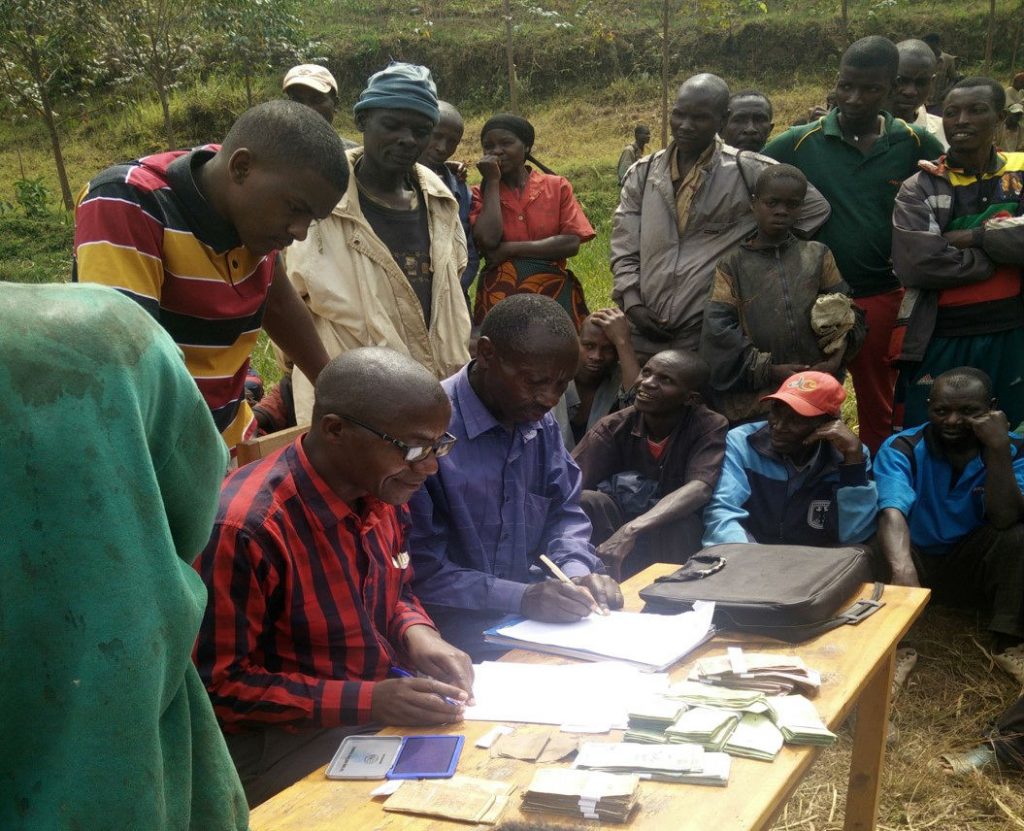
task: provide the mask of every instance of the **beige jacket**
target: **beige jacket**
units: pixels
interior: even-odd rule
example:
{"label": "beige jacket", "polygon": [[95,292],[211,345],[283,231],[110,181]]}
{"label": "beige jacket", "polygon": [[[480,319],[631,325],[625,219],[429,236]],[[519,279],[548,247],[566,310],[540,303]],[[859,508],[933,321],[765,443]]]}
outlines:
{"label": "beige jacket", "polygon": [[[455,198],[434,173],[418,163],[414,169],[427,207],[433,272],[432,317],[428,330],[418,298],[387,247],[376,236],[361,211],[355,175],[350,177],[348,189],[329,217],[311,225],[307,238],[284,251],[284,265],[291,281],[310,309],[318,333],[330,357],[360,346],[385,346],[410,355],[441,379],[451,376],[467,362],[470,319],[459,278],[467,263],[467,248]],[[312,415],[313,387],[296,366],[293,379],[297,423],[309,423]],[[347,152],[351,166],[363,155],[361,147]]]}

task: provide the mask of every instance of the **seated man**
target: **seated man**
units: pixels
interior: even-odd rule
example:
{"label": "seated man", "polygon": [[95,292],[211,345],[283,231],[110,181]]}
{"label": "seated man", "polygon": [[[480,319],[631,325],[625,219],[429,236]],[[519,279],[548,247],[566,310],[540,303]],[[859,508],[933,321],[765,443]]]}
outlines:
{"label": "seated man", "polygon": [[724,467],[716,489],[704,515],[704,545],[748,542],[829,547],[863,542],[875,532],[877,491],[870,477],[869,453],[839,415],[847,393],[833,376],[809,370],[789,377],[770,397],[771,403],[767,421],[745,424],[728,431]]}
{"label": "seated man", "polygon": [[[602,419],[583,439],[572,454],[583,472],[581,504],[595,528],[591,540],[598,548],[598,553],[607,564],[629,562],[625,573],[632,574],[653,562],[682,562],[699,549],[703,527],[700,513],[716,486],[723,462],[728,421],[705,407],[698,392],[708,383],[709,369],[705,361],[691,351],[667,350],[654,355],[641,371],[634,405]],[[618,493],[613,476],[632,473],[654,485],[650,509],[628,508]]]}
{"label": "seated man", "polygon": [[[537,294],[518,294],[502,300],[484,317],[474,361],[442,383],[453,405],[449,432],[459,440],[452,453],[439,462],[440,469],[410,501],[413,525],[410,540],[416,595],[423,600],[444,637],[478,659],[489,653],[480,633],[509,613],[554,622],[571,622],[586,616],[595,608],[620,608],[623,599],[616,583],[605,575],[589,541],[591,526],[579,505],[580,471],[563,446],[557,423],[549,413],[575,373],[580,349],[572,320],[557,302]],[[547,554],[580,588],[549,579],[535,567],[540,554]]]}
{"label": "seated man", "polygon": [[1019,645],[1024,638],[1024,524],[1024,453],[1024,439],[1010,432],[1005,414],[995,408],[990,378],[972,367],[959,367],[940,374],[934,381],[928,403],[928,423],[901,432],[886,441],[877,458],[875,470],[879,495],[879,542],[892,571],[891,582],[900,585],[930,586],[937,600],[987,609],[996,662],[1024,685],[1024,650]]}
{"label": "seated man", "polygon": [[5,284],[0,294],[0,399],[12,430],[0,443],[0,484],[4,492],[0,541],[0,703],[0,829],[113,829],[243,831],[249,827],[242,788],[190,655],[206,598],[203,585],[189,563],[208,535],[228,455],[211,415],[169,335],[140,306],[111,289],[94,286]]}
{"label": "seated man", "polygon": [[[212,700],[251,806],[256,805],[328,761],[344,735],[358,725],[440,724],[458,720],[470,695],[472,670],[467,656],[444,642],[412,593],[405,544],[407,513],[401,506],[437,468],[437,457],[449,451],[454,441],[445,431],[451,408],[433,375],[410,358],[386,349],[362,347],[331,360],[317,381],[311,431],[274,455],[238,470],[225,481],[212,536],[194,565],[208,587],[209,601],[196,647],[195,661]],[[403,666],[430,678],[392,677]],[[372,391],[373,395],[352,395],[353,390]]]}
{"label": "seated man", "polygon": [[596,311],[584,319],[580,331],[580,363],[575,375],[554,410],[566,448],[571,451],[589,430],[602,418],[622,406],[626,397],[626,390],[634,384],[639,374],[640,367],[633,349],[628,321],[623,312],[615,307]]}

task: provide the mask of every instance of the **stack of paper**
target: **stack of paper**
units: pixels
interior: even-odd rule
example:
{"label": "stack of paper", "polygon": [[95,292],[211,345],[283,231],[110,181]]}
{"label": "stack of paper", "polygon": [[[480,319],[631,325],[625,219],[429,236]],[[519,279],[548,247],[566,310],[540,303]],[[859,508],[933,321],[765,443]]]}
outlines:
{"label": "stack of paper", "polygon": [[521,620],[499,625],[484,633],[486,641],[510,648],[521,648],[590,660],[609,658],[630,663],[645,669],[662,670],[667,669],[714,634],[712,623],[714,604],[697,601],[692,611],[674,615],[664,615],[614,611],[607,615],[592,614],[574,623],[553,624],[534,620]]}
{"label": "stack of paper", "polygon": [[396,812],[438,817],[472,823],[494,824],[498,821],[515,788],[512,784],[458,775],[446,780],[404,780],[383,804],[384,810]]}
{"label": "stack of paper", "polygon": [[483,662],[474,666],[474,706],[465,708],[464,719],[471,720],[567,725],[603,730],[626,727],[630,702],[655,697],[668,689],[667,675],[645,672],[626,664],[611,662],[558,665]]}
{"label": "stack of paper", "polygon": [[767,715],[746,712],[722,749],[730,755],[765,761],[773,761],[783,746],[783,735]]}
{"label": "stack of paper", "polygon": [[764,694],[756,690],[737,690],[698,681],[687,680],[671,685],[665,696],[692,707],[701,706],[742,711],[765,712],[767,708]]}
{"label": "stack of paper", "polygon": [[552,812],[587,819],[623,823],[627,821],[638,806],[639,778],[634,775],[623,775],[594,771],[560,768],[541,768],[536,771],[529,787],[524,793],[521,810],[525,812]]}
{"label": "stack of paper", "polygon": [[826,726],[819,716],[813,703],[802,695],[790,695],[768,698],[769,714],[781,732],[786,742],[790,744],[797,744],[823,746],[831,745],[838,738]]}
{"label": "stack of paper", "polygon": [[623,741],[626,742],[644,744],[664,744],[668,742],[668,737],[664,730],[655,730],[631,728],[624,732]]}
{"label": "stack of paper", "polygon": [[747,653],[738,648],[730,648],[726,655],[705,658],[697,662],[689,677],[693,680],[738,689],[758,690],[770,695],[785,695],[796,689],[813,696],[820,688],[821,680],[818,672],[808,667],[799,657],[759,653]]}
{"label": "stack of paper", "polygon": [[574,764],[578,768],[603,771],[613,773],[634,773],[644,778],[650,778],[661,781],[674,781],[679,774],[703,771],[704,748],[694,744],[681,744],[657,746],[623,742],[619,744],[609,743],[587,742],[582,744]]}
{"label": "stack of paper", "polygon": [[733,711],[702,707],[696,707],[682,713],[677,722],[665,730],[669,743],[693,743],[701,745],[705,750],[721,751],[740,721],[741,714]]}
{"label": "stack of paper", "polygon": [[634,773],[642,779],[689,784],[727,785],[732,761],[726,753],[706,752],[697,744],[676,744],[657,747],[644,746],[629,742],[620,744],[598,743],[584,743],[573,766],[580,768],[623,773]]}
{"label": "stack of paper", "polygon": [[675,722],[686,707],[685,703],[662,696],[635,703],[629,707],[628,724],[630,729],[654,731],[662,731]]}

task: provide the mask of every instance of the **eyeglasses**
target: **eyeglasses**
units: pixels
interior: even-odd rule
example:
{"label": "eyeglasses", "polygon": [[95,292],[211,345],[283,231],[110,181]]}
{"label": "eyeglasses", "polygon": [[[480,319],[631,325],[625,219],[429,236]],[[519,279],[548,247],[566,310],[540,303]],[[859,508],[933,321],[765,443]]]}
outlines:
{"label": "eyeglasses", "polygon": [[422,446],[412,446],[388,434],[378,430],[348,415],[341,415],[343,419],[363,428],[398,448],[404,454],[405,462],[416,463],[424,460],[432,453],[438,458],[445,456],[450,453],[457,440],[456,437],[447,432],[436,442],[432,445]]}

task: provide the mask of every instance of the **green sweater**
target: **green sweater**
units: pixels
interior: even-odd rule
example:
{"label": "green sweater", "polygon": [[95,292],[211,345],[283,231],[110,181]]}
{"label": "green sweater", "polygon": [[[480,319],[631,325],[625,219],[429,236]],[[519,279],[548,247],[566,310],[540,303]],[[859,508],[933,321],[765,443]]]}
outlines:
{"label": "green sweater", "polygon": [[24,286],[0,283],[0,668],[0,829],[30,829],[235,831],[249,826],[245,799],[205,691],[190,659],[206,601],[204,585],[189,564],[210,533],[227,455],[208,410],[171,339],[137,304],[108,288],[93,286]]}
{"label": "green sweater", "polygon": [[825,116],[808,124],[792,127],[768,143],[762,153],[779,161],[798,167],[831,205],[832,213],[815,237],[832,251],[842,276],[856,298],[898,289],[900,285],[892,271],[892,216],[896,196],[903,181],[918,171],[918,160],[935,160],[943,154],[945,148],[932,134],[883,112],[884,130],[866,155],[843,138],[838,119],[838,110],[834,109]]}

